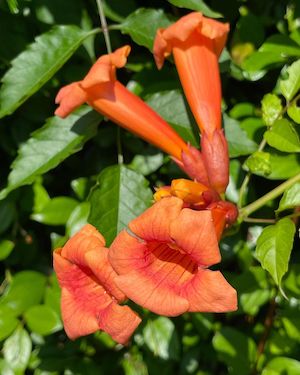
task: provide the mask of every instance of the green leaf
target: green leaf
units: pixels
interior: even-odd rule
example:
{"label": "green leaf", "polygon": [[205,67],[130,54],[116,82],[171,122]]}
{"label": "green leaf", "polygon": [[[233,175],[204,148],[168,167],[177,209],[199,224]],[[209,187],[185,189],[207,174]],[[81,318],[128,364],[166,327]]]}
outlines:
{"label": "green leaf", "polygon": [[157,318],[148,320],[143,330],[143,336],[146,344],[153,354],[165,360],[178,360],[179,358],[180,345],[174,323],[168,318],[164,317],[159,317]]}
{"label": "green leaf", "polygon": [[269,145],[283,152],[300,152],[300,142],[298,134],[293,125],[289,121],[285,119],[280,119],[282,120],[277,120],[271,128],[265,132],[264,137]]}
{"label": "green leaf", "polygon": [[14,317],[4,313],[3,314],[0,307],[0,341],[1,341],[10,335],[16,328],[19,323],[18,319],[17,319]]}
{"label": "green leaf", "polygon": [[220,331],[216,333],[213,339],[213,346],[215,350],[216,350],[221,361],[226,363],[231,374],[236,375],[248,375],[254,363],[256,356],[256,346],[254,340],[235,329],[227,327],[222,327]]}
{"label": "green leaf", "polygon": [[97,227],[97,229],[104,235],[108,246],[120,231],[127,226],[130,221],[142,213],[145,209],[149,207],[152,197],[152,193],[148,186],[148,181],[141,175],[129,169],[123,165],[117,165],[106,168],[99,176],[97,183],[90,196],[91,210],[89,222]]}
{"label": "green leaf", "polygon": [[10,254],[14,248],[15,245],[14,242],[13,242],[9,240],[0,240],[0,261],[1,261],[7,258]]}
{"label": "green leaf", "polygon": [[62,323],[60,319],[55,310],[53,310],[50,306],[44,305],[38,305],[30,307],[25,313],[24,316],[27,325],[30,330],[36,333],[43,335],[48,335],[58,331],[63,328]]}
{"label": "green leaf", "polygon": [[273,359],[267,363],[262,372],[262,375],[298,375],[300,372],[300,362],[295,359],[290,358],[286,357],[278,357]]}
{"label": "green leaf", "polygon": [[66,224],[66,234],[71,237],[72,236],[77,232],[85,225],[87,224],[89,215],[90,213],[90,202],[81,202],[83,203],[77,205],[73,211],[71,213]]}
{"label": "green leaf", "polygon": [[202,12],[205,16],[213,18],[219,18],[223,17],[221,13],[216,12],[212,10],[206,5],[204,1],[200,0],[168,0],[170,3],[180,8],[184,8]]}
{"label": "green leaf", "polygon": [[271,126],[277,120],[278,120],[280,114],[282,110],[282,104],[280,99],[277,95],[273,94],[267,94],[263,97],[262,104],[262,116],[264,121],[266,125]]}
{"label": "green leaf", "polygon": [[21,186],[30,184],[39,176],[54,168],[70,155],[80,150],[85,142],[96,134],[97,127],[102,118],[100,115],[86,107],[82,107],[77,111],[70,115],[64,120],[57,117],[50,118],[43,127],[34,132],[31,137],[21,146],[18,152],[18,157],[13,161],[11,174],[9,174],[7,187],[0,192],[0,199],[4,198],[13,190]]}
{"label": "green leaf", "polygon": [[11,12],[12,13],[13,13],[17,14],[19,11],[18,0],[7,0],[8,5]]}
{"label": "green leaf", "polygon": [[258,147],[256,143],[249,138],[244,130],[240,128],[239,122],[234,119],[232,119],[226,115],[224,115],[224,124],[226,137],[228,142],[229,150],[230,157],[234,157],[251,154],[256,151]]}
{"label": "green leaf", "polygon": [[0,234],[4,232],[9,228],[13,221],[14,221],[16,212],[15,207],[15,206],[11,201],[7,200],[0,202]]}
{"label": "green leaf", "polygon": [[127,355],[122,362],[123,370],[124,368],[124,374],[127,375],[148,375],[148,372],[146,364],[144,363],[142,355],[138,353],[134,355],[129,352],[128,351]]}
{"label": "green leaf", "polygon": [[26,330],[19,326],[15,331],[8,339],[4,342],[3,351],[4,358],[8,364],[14,371],[14,375],[20,375],[24,374],[24,370],[26,369],[30,357],[32,345],[30,337]]}
{"label": "green leaf", "polygon": [[78,201],[72,198],[68,197],[55,197],[48,202],[45,206],[43,206],[42,210],[31,215],[31,219],[43,224],[50,225],[65,225],[70,216],[72,212],[78,204]]}
{"label": "green leaf", "polygon": [[300,56],[300,46],[293,40],[286,35],[282,34],[277,34],[270,36],[262,45],[259,49],[259,51],[264,52],[272,52],[285,57],[295,57]]}
{"label": "green leaf", "polygon": [[48,32],[40,36],[23,52],[12,61],[12,66],[7,72],[2,79],[3,84],[0,93],[0,101],[1,105],[0,112],[0,118],[13,112],[51,78],[72,55],[90,33],[82,31],[79,27],[68,25],[70,26],[56,26]]}
{"label": "green leaf", "polygon": [[283,218],[274,225],[269,226],[264,229],[257,241],[256,256],[263,268],[269,272],[277,285],[281,288],[281,281],[288,269],[288,265],[294,239],[295,231],[295,225],[289,218]]}
{"label": "green leaf", "polygon": [[287,190],[284,193],[279,203],[279,208],[278,206],[277,212],[279,212],[299,206],[300,206],[300,182],[296,183]]}
{"label": "green leaf", "polygon": [[33,212],[37,212],[41,211],[46,204],[50,201],[50,197],[49,197],[48,193],[41,183],[40,181],[36,181],[33,185],[34,200],[33,211]]}
{"label": "green leaf", "polygon": [[290,118],[298,124],[300,124],[300,107],[298,106],[296,101],[293,101],[288,107],[287,112]]}
{"label": "green leaf", "polygon": [[43,274],[33,271],[23,271],[18,273],[13,277],[12,281],[9,285],[4,294],[0,299],[0,310],[4,311],[13,316],[18,316],[31,306],[38,304],[41,300],[43,296],[45,288],[46,280],[45,276]]}
{"label": "green leaf", "polygon": [[254,173],[261,172],[259,173],[265,176],[268,176],[271,172],[270,154],[262,151],[256,151],[246,160],[245,165],[251,172],[252,173]]}
{"label": "green leaf", "polygon": [[6,361],[1,358],[0,359],[0,373],[3,375],[15,375],[14,371],[13,371]]}
{"label": "green leaf", "polygon": [[[150,174],[154,172],[162,166],[164,162],[164,154],[155,150],[155,153],[136,154],[132,160],[129,166],[132,169],[144,175],[145,176]],[[153,150],[152,147],[151,150]]]}
{"label": "green leaf", "polygon": [[171,22],[166,14],[160,9],[153,9],[139,8],[134,12],[127,17],[124,22],[120,24],[121,29],[123,33],[130,35],[134,42],[138,44],[146,47],[150,50],[152,50],[153,44],[157,29],[169,26]]}
{"label": "green leaf", "polygon": [[152,108],[172,126],[175,130],[181,137],[192,145],[198,148],[199,142],[199,132],[197,126],[189,109],[185,101],[184,96],[182,92],[178,90],[170,90],[156,93],[147,97],[146,100],[147,104]]}
{"label": "green leaf", "polygon": [[300,59],[299,59],[287,68],[280,80],[279,85],[281,92],[288,102],[289,101],[296,95],[300,88]]}
{"label": "green leaf", "polygon": [[229,114],[231,118],[236,119],[241,119],[239,118],[254,116],[255,114],[255,107],[252,103],[246,102],[236,104],[230,111]]}

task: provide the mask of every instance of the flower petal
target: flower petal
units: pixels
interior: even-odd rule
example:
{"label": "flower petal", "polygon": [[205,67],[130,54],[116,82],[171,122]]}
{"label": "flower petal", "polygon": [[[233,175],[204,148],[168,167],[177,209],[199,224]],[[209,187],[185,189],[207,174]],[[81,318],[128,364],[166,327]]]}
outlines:
{"label": "flower petal", "polygon": [[175,220],[171,223],[170,230],[171,236],[178,247],[200,265],[205,266],[210,266],[220,262],[221,258],[216,234],[211,212],[206,210],[202,211],[196,211],[189,209],[183,209]]}
{"label": "flower petal", "polygon": [[141,319],[136,313],[127,306],[120,306],[115,303],[112,303],[105,308],[105,309],[101,311],[98,317],[99,328],[107,333],[117,342],[123,345],[127,343],[135,330],[140,323]]}
{"label": "flower petal", "polygon": [[188,312],[228,312],[237,310],[237,294],[235,289],[230,285],[219,271],[203,270],[199,269],[197,274],[181,291],[181,295],[189,301],[190,305]]}
{"label": "flower petal", "polygon": [[130,222],[129,225],[130,230],[143,240],[149,241],[153,240],[169,242],[170,240],[170,234],[169,230],[170,222],[176,218],[179,214],[181,210],[183,205],[183,201],[176,197],[167,197],[163,199],[156,203],[137,218]]}
{"label": "flower petal", "polygon": [[161,285],[162,278],[156,279],[146,273],[137,272],[134,271],[126,275],[121,275],[116,277],[115,281],[119,288],[126,293],[131,300],[157,314],[168,316],[177,316],[187,311],[189,304],[186,298],[180,297],[172,288],[165,285]]}
{"label": "flower petal", "polygon": [[86,89],[91,87],[102,83],[114,81],[116,79],[115,74],[115,69],[120,68],[126,65],[127,60],[127,56],[129,55],[131,47],[127,45],[120,48],[109,54],[104,55],[100,57],[92,67],[86,76],[81,83],[81,87]]}
{"label": "flower petal", "polygon": [[147,245],[131,235],[124,230],[120,232],[111,245],[108,254],[108,258],[111,264],[115,271],[119,274],[127,274],[133,270],[139,268],[144,267],[148,264],[149,260],[147,256],[148,250]]}
{"label": "flower petal", "polygon": [[79,86],[80,82],[75,82],[61,88],[56,96],[55,103],[60,105],[55,111],[55,115],[60,116],[58,117],[64,118],[68,116],[72,112],[81,105],[87,101],[87,95],[85,91]]}

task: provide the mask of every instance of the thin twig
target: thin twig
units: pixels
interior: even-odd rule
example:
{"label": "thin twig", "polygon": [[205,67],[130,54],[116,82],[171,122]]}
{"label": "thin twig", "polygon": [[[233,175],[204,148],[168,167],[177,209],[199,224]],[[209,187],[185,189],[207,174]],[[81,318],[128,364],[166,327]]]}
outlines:
{"label": "thin twig", "polygon": [[245,222],[252,223],[263,223],[261,224],[265,223],[268,224],[268,223],[272,224],[276,223],[276,220],[274,219],[255,218],[246,217],[242,220]]}
{"label": "thin twig", "polygon": [[101,25],[106,45],[107,51],[109,53],[113,52],[112,51],[110,39],[109,32],[103,7],[102,0],[96,0],[99,14]]}

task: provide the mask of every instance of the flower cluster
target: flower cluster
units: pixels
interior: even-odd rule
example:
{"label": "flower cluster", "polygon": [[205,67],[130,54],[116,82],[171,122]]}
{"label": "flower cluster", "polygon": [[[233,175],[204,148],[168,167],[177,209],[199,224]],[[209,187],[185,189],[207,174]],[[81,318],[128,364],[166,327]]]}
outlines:
{"label": "flower cluster", "polygon": [[119,233],[109,248],[105,247],[105,239],[94,227],[88,224],[69,240],[64,247],[54,251],[54,266],[62,291],[62,315],[66,332],[71,339],[100,330],[107,332],[117,342],[125,344],[141,321],[140,317],[124,303],[128,299],[157,314],[168,316],[177,316],[185,312],[224,312],[237,310],[237,294],[219,271],[210,271],[209,267],[220,262],[221,258],[218,243],[225,228],[234,223],[237,217],[237,211],[234,205],[222,199],[228,183],[228,169],[229,161],[227,144],[221,125],[221,88],[218,64],[218,58],[225,44],[228,31],[228,25],[203,17],[201,13],[194,12],[184,17],[166,29],[157,30],[153,51],[157,67],[161,68],[165,59],[172,53],[185,95],[201,132],[201,151],[189,145],[154,111],[116,79],[116,69],[125,66],[130,47],[125,46],[110,54],[100,57],[83,80],[66,86],[59,91],[56,101],[59,105],[55,113],[61,117],[65,117],[81,104],[86,103],[114,122],[170,154],[173,159],[191,179],[172,180],[171,185],[157,189],[154,195],[154,204],[141,215],[128,224],[130,231],[124,230]]}

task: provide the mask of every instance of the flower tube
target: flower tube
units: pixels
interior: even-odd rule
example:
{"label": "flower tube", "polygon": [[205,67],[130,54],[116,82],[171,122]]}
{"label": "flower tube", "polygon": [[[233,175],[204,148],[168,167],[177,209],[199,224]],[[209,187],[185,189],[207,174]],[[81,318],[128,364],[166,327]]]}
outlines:
{"label": "flower tube", "polygon": [[130,46],[125,46],[110,54],[101,56],[93,66],[83,80],[63,87],[59,92],[56,98],[56,103],[60,105],[55,112],[56,115],[64,118],[76,108],[86,102],[96,110],[114,122],[132,132],[166,152],[179,161],[181,161],[183,151],[189,153],[188,145],[182,139],[161,117],[137,96],[132,93],[123,86],[116,78],[116,68],[123,67],[126,63],[127,57],[130,51]]}
{"label": "flower tube", "polygon": [[168,316],[177,316],[185,312],[222,312],[233,311],[237,309],[237,299],[236,292],[225,279],[220,271],[212,271],[207,268],[221,261],[214,221],[211,211],[207,210],[197,211],[187,208],[183,208],[183,201],[176,197],[167,197],[157,202],[128,225],[133,235],[124,230],[116,237],[109,250],[109,259],[112,266],[119,276],[114,279],[119,288],[135,302],[157,314]]}
{"label": "flower tube", "polygon": [[172,53],[185,95],[198,125],[202,132],[206,132],[210,138],[215,130],[221,128],[221,87],[218,62],[219,56],[225,44],[229,29],[229,25],[204,17],[201,13],[193,12],[181,18],[175,23],[167,28],[158,30],[155,38],[153,51],[155,60],[159,70],[163,65],[164,59]]}
{"label": "flower tube", "polygon": [[54,268],[58,278],[59,283],[62,289],[61,303],[62,317],[65,330],[69,338],[74,339],[78,337],[102,330],[106,332],[116,341],[125,345],[141,321],[138,315],[127,306],[118,305],[128,297],[117,287],[114,281],[116,274],[112,268],[108,261],[108,250],[105,246],[105,241],[101,234],[91,225],[87,224],[66,243],[64,247],[54,251]]}

